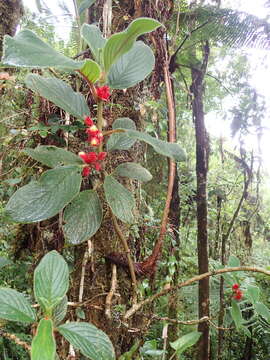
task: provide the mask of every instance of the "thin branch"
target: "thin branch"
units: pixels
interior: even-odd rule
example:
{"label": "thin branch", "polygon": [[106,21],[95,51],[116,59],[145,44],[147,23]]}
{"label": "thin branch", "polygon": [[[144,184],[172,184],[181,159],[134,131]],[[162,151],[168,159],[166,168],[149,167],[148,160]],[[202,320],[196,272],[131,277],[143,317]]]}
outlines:
{"label": "thin branch", "polygon": [[85,251],[82,263],[82,267],[80,283],[79,290],[79,298],[78,296],[79,303],[81,303],[83,298],[84,286],[85,274],[85,270],[89,257],[89,247],[88,249],[89,244],[87,244],[87,249]]}
{"label": "thin branch", "polygon": [[82,51],[73,57],[71,58],[74,60],[80,57],[81,56],[85,55],[89,53],[90,53],[90,49],[85,49],[87,50]]}
{"label": "thin branch", "polygon": [[111,288],[106,298],[105,305],[105,316],[109,319],[111,319],[111,307],[112,299],[116,290],[117,280],[117,268],[115,264],[112,264],[112,273]]}
{"label": "thin branch", "polygon": [[243,266],[241,267],[235,267],[220,269],[212,271],[202,274],[198,275],[179,284],[178,285],[169,287],[143,300],[138,303],[133,305],[125,314],[123,318],[125,320],[129,319],[132,316],[139,310],[146,305],[151,303],[160,297],[168,294],[169,293],[190,285],[205,278],[230,272],[243,271],[256,272],[264,274],[270,277],[270,272],[263,269],[253,267]]}
{"label": "thin branch", "polygon": [[13,341],[18,345],[22,347],[27,351],[30,352],[31,348],[31,346],[27,343],[18,338],[16,335],[12,334],[9,333],[0,329],[0,334],[1,336]]}
{"label": "thin branch", "polygon": [[155,315],[153,315],[152,318],[154,320],[162,321],[166,321],[170,323],[176,324],[187,325],[195,325],[203,322],[207,322],[211,325],[216,329],[228,330],[232,330],[235,328],[229,328],[219,327],[213,322],[211,320],[208,316],[205,316],[200,319],[196,320],[191,320],[185,321],[173,319],[166,317],[162,317]]}
{"label": "thin branch", "polygon": [[132,286],[133,290],[133,301],[135,305],[137,302],[137,282],[135,273],[133,260],[132,260],[129,247],[128,246],[126,239],[123,234],[119,226],[116,218],[114,214],[111,211],[112,216],[113,224],[117,234],[123,246],[126,253],[127,258],[128,262],[129,269],[131,277]]}

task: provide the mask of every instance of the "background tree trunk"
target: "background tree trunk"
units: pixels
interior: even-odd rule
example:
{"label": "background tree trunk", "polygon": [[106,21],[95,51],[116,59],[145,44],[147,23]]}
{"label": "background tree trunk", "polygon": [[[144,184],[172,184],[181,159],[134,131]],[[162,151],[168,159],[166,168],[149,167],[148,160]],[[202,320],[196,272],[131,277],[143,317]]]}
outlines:
{"label": "background tree trunk", "polygon": [[[203,64],[191,70],[192,80],[191,90],[194,96],[192,104],[193,116],[195,123],[196,149],[196,166],[197,188],[197,238],[198,260],[198,266],[199,274],[208,272],[208,266],[209,262],[208,257],[208,242],[207,219],[207,182],[208,160],[208,154],[209,150],[208,145],[208,140],[204,120],[203,93],[203,85],[209,54],[209,46],[207,42],[203,48]],[[205,316],[209,316],[209,278],[199,281],[199,319]],[[209,360],[209,326],[207,322],[201,322],[198,327],[198,331],[202,331],[202,335],[199,341],[198,348],[198,360]]]}
{"label": "background tree trunk", "polygon": [[2,55],[2,44],[4,35],[9,34],[7,35],[14,36],[21,17],[22,17],[23,13],[23,9],[22,0],[5,0],[0,2],[0,58]]}

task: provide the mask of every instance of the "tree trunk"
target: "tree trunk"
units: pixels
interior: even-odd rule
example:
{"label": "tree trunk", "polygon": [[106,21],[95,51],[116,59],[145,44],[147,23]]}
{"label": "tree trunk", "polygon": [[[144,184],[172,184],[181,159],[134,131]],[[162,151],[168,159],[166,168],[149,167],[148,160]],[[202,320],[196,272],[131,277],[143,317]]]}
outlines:
{"label": "tree trunk", "polygon": [[5,34],[12,36],[14,36],[21,17],[23,14],[23,9],[22,0],[5,0],[0,2],[0,58],[2,55],[2,48],[3,38]]}
{"label": "tree trunk", "polygon": [[[203,48],[203,64],[198,68],[192,68],[191,72],[192,78],[192,83],[191,90],[194,96],[192,104],[193,116],[195,124],[196,148],[196,165],[197,187],[197,238],[198,260],[198,265],[199,275],[208,271],[208,244],[207,221],[207,182],[208,160],[208,140],[204,120],[203,95],[203,87],[204,77],[208,61],[209,53],[209,46],[207,42]],[[209,327],[207,322],[203,322],[199,324],[198,329],[202,334],[198,344],[198,360],[209,360]],[[199,310],[198,308],[199,318],[209,315],[209,278],[199,281]]]}

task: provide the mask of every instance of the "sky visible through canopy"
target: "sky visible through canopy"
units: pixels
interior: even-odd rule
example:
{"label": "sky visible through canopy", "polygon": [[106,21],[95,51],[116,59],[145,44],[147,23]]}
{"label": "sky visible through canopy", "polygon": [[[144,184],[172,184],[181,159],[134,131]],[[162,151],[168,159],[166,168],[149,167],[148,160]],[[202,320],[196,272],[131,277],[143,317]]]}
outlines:
{"label": "sky visible through canopy", "polygon": [[[252,71],[252,77],[250,80],[251,85],[255,87],[259,94],[263,95],[268,106],[268,110],[265,114],[263,122],[264,132],[261,145],[262,149],[262,154],[264,166],[270,175],[270,68],[270,51],[249,49],[251,50],[245,50],[248,54]],[[223,7],[229,7],[237,10],[246,12],[264,19],[266,15],[266,11],[264,7],[265,0],[224,0],[222,3]],[[220,115],[216,112],[212,112],[207,115],[206,119],[206,123],[208,130],[212,135],[226,137],[229,144],[229,146],[234,146],[234,141],[231,140],[230,135],[230,121],[223,121]],[[54,14],[59,16],[56,26],[57,34],[59,38],[68,39],[70,25],[65,18],[61,14],[62,12],[58,5],[56,0],[46,0],[46,5],[51,9]],[[37,13],[36,0],[23,0],[25,6]],[[230,109],[233,105],[233,99],[228,96],[224,102],[223,107]],[[71,13],[74,13],[73,0],[62,0],[69,9]],[[256,139],[252,137],[248,138],[248,142],[255,145]],[[269,14],[270,9],[268,9]]]}

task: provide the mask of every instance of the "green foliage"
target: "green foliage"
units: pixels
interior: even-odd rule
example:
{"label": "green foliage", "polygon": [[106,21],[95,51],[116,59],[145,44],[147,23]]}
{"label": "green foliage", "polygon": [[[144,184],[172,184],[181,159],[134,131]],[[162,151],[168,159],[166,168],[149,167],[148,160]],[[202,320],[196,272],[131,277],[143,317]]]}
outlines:
{"label": "green foliage", "polygon": [[52,67],[70,70],[78,69],[82,67],[83,63],[72,60],[57,52],[50,46],[44,42],[30,30],[23,30],[13,37],[6,35],[4,39],[2,63],[6,66],[26,67],[33,68],[45,68]]}
{"label": "green foliage", "polygon": [[[119,150],[128,150],[136,141],[135,139],[131,139],[124,134],[122,133],[113,133],[110,137],[107,143],[107,149],[108,151]],[[131,119],[127,118],[119,118],[114,121],[114,122],[112,126],[113,130],[118,129],[132,129],[136,130],[136,126],[134,122]]]}
{"label": "green foliage", "polygon": [[48,319],[41,319],[38,326],[36,335],[33,339],[31,349],[31,360],[55,360],[56,352],[56,344],[55,339],[53,333],[53,324],[52,320]]}
{"label": "green foliage", "polygon": [[[32,340],[31,353],[31,360],[55,360],[56,354],[56,344],[54,332],[55,328],[61,320],[65,317],[67,305],[67,299],[66,294],[68,290],[69,284],[68,278],[69,274],[68,266],[63,257],[54,250],[45,255],[35,270],[34,277],[34,290],[35,296],[40,305],[45,316],[40,319],[36,334]],[[71,322],[57,327],[58,331],[75,347],[80,350],[83,355],[94,360],[102,359],[107,360],[111,360],[115,359],[114,350],[112,345],[106,334],[89,323],[77,322]],[[14,290],[6,288],[1,288],[0,293],[1,302],[0,309],[0,315],[3,319],[22,322],[34,322],[36,318],[35,314],[30,305],[26,300],[23,295]]]}
{"label": "green foliage", "polygon": [[6,207],[7,212],[15,221],[28,223],[40,221],[53,217],[69,203],[80,190],[81,180],[80,169],[75,166],[63,166],[44,172],[38,181],[33,181],[16,191],[10,199]]}
{"label": "green foliage", "polygon": [[108,74],[108,85],[113,89],[123,89],[131,87],[135,85],[146,78],[152,71],[154,67],[155,62],[155,58],[151,48],[146,45],[142,42],[138,40],[133,46],[127,53],[122,56],[112,65]]}
{"label": "green foliage", "polygon": [[79,244],[85,241],[93,236],[97,231],[100,227],[102,220],[102,207],[98,196],[95,190],[87,190],[86,191],[80,192],[66,208],[64,214],[64,218],[65,224],[63,228],[66,240],[70,243],[74,245]]}
{"label": "green foliage", "polygon": [[144,182],[150,181],[152,178],[152,176],[149,171],[140,165],[132,162],[121,163],[115,170],[115,175],[126,177]]}
{"label": "green foliage", "polygon": [[114,350],[110,341],[108,337],[100,330],[91,324],[82,322],[72,322],[65,324],[58,327],[59,332],[77,349],[79,349],[83,355],[93,360],[111,360],[115,359]]}
{"label": "green foliage", "polygon": [[32,323],[36,320],[36,316],[34,311],[27,300],[24,295],[16,291],[16,290],[4,288],[0,288],[0,299],[1,303],[0,310],[0,318],[11,321],[16,321],[28,323]]}
{"label": "green foliage", "polygon": [[104,183],[104,188],[106,199],[113,213],[117,217],[122,221],[126,223],[133,223],[134,219],[132,211],[135,206],[135,201],[132,193],[128,190],[121,184],[112,176],[106,176]]}
{"label": "green foliage", "polygon": [[148,18],[139,18],[131,22],[131,23],[125,31],[112,35],[106,43],[103,54],[104,68],[107,73],[113,64],[124,54],[131,50],[137,37],[145,33],[150,32],[154,30],[161,25],[158,21]]}
{"label": "green foliage", "polygon": [[71,87],[63,81],[59,79],[53,78],[47,78],[34,74],[29,74],[25,80],[27,87],[36,92],[45,98],[51,101],[58,106],[70,114],[82,120],[84,117],[89,115],[89,110],[85,99],[82,94],[74,92]]}
{"label": "green foliage", "polygon": [[41,261],[38,266],[35,270],[34,275],[34,291],[35,297],[38,302],[41,306],[46,315],[51,315],[53,310],[61,301],[66,294],[69,287],[69,274],[68,267],[65,261],[62,256],[57,253],[56,251],[52,251],[45,256]]}

